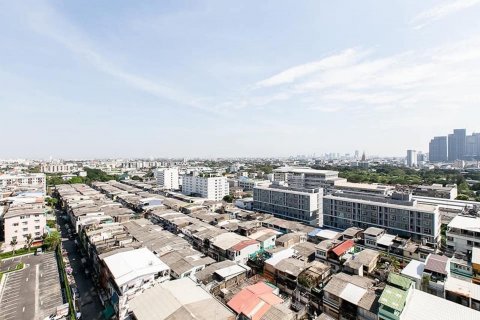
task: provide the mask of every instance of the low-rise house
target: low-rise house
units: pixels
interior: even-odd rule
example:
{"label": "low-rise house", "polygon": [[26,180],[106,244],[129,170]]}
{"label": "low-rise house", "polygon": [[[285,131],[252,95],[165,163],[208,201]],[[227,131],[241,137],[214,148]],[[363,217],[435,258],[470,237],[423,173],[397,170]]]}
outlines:
{"label": "low-rise house", "polygon": [[269,310],[273,306],[278,305],[283,303],[283,300],[278,296],[279,290],[275,287],[264,282],[258,282],[257,284],[246,287],[236,294],[227,304],[238,315],[238,319],[260,320]]}
{"label": "low-rise house", "polygon": [[260,244],[258,241],[244,237],[235,233],[227,232],[216,236],[210,241],[209,254],[211,257],[218,261],[227,259],[238,262],[244,264],[248,261],[249,257],[253,255],[260,250]]}
{"label": "low-rise house", "polygon": [[356,227],[350,227],[342,232],[343,240],[347,240],[350,239],[356,241],[360,239],[361,239],[363,231],[364,231],[363,229]]}
{"label": "low-rise house", "polygon": [[218,294],[223,289],[229,289],[243,284],[251,270],[248,266],[242,265],[229,260],[225,260],[210,265],[195,274],[194,276],[198,282],[204,284],[207,290],[213,294]]}
{"label": "low-rise house", "polygon": [[278,287],[281,291],[291,295],[297,287],[297,280],[300,273],[310,266],[308,262],[299,260],[294,258],[287,258],[278,262],[275,266],[275,282]]}
{"label": "low-rise house", "polygon": [[190,248],[186,248],[184,249],[176,250],[168,252],[160,256],[160,260],[161,260],[167,265],[168,265],[171,271],[170,274],[173,279],[177,279],[185,277],[189,277],[196,274],[197,272],[203,270],[207,266],[215,262],[215,260],[209,257],[205,257],[202,253]]}
{"label": "low-rise house", "polygon": [[266,228],[262,228],[251,234],[247,236],[248,238],[253,239],[259,242],[260,244],[260,249],[265,250],[270,249],[275,247],[275,242],[277,237],[280,233],[274,230],[273,230]]}
{"label": "low-rise house", "polygon": [[390,273],[388,277],[387,284],[382,293],[379,300],[379,305],[378,318],[381,320],[399,320],[408,300],[409,295],[414,287],[414,283],[409,279],[400,275],[394,273]]}
{"label": "low-rise house", "polygon": [[320,313],[322,309],[322,295],[324,287],[330,278],[330,274],[331,268],[327,265],[318,261],[313,261],[307,269],[303,270],[298,277],[297,284],[297,288],[293,295],[294,299],[298,301],[304,305],[308,305],[310,309],[314,310],[314,312]]}
{"label": "low-rise house", "polygon": [[127,315],[127,308],[130,300],[144,290],[159,283],[169,280],[170,276],[170,268],[158,258],[151,251],[146,248],[139,249],[119,253],[107,257],[103,259],[105,273],[104,275],[108,280],[106,289],[109,294],[109,300],[113,306],[117,317],[122,320]]}
{"label": "low-rise house", "polygon": [[463,319],[474,320],[480,319],[480,313],[477,311],[461,305],[427,293],[420,290],[414,289],[408,299],[405,307],[401,315],[401,320],[442,320]]}
{"label": "low-rise house", "polygon": [[480,247],[480,218],[475,216],[463,216],[457,215],[448,224],[446,233],[447,241],[447,247],[452,250],[467,254],[471,253],[473,247]]}
{"label": "low-rise house", "polygon": [[297,244],[302,243],[307,241],[307,235],[303,233],[297,232],[293,232],[295,233],[291,233],[285,234],[281,236],[276,238],[275,245],[276,247],[289,248]]}
{"label": "low-rise house", "polygon": [[364,244],[365,246],[373,248],[376,248],[378,240],[386,233],[384,229],[379,228],[375,227],[369,227],[363,232]]}
{"label": "low-rise house", "polygon": [[356,274],[361,276],[368,275],[372,274],[375,269],[380,257],[380,253],[378,251],[370,249],[365,249],[357,253],[352,254],[349,260],[346,261],[344,265],[344,270],[349,273]]}
{"label": "low-rise house", "polygon": [[450,275],[457,278],[469,281],[469,282],[472,281],[473,273],[473,269],[471,264],[468,260],[466,256],[460,255],[458,258],[456,253],[449,261]]}
{"label": "low-rise house", "polygon": [[476,310],[480,312],[480,285],[472,283],[471,281],[467,281],[453,277],[447,277],[445,284],[445,297],[446,299],[457,303]]}
{"label": "low-rise house", "polygon": [[420,289],[421,287],[423,274],[425,266],[425,263],[417,260],[411,260],[407,265],[401,272],[401,273],[404,277],[408,278],[414,282],[415,284],[415,288]]}
{"label": "low-rise house", "polygon": [[279,262],[283,260],[294,256],[295,252],[295,250],[291,248],[286,248],[288,249],[282,249],[284,250],[274,252],[269,259],[265,260],[263,268],[263,276],[270,281],[273,282],[275,281],[276,271],[276,266]]}
{"label": "low-rise house", "polygon": [[351,319],[374,320],[378,319],[377,315],[378,309],[378,298],[374,290],[375,282],[367,278],[354,275],[348,275],[344,273],[339,273],[332,276],[330,280],[324,289],[323,304],[323,311],[335,319]]}
{"label": "low-rise house", "polygon": [[449,258],[445,256],[442,256],[434,254],[430,254],[427,258],[425,264],[424,272],[422,281],[426,284],[429,283],[426,287],[422,288],[429,293],[442,297],[444,296],[444,283],[449,273]]}
{"label": "low-rise house", "polygon": [[129,303],[129,314],[131,319],[140,320],[189,319],[207,320],[216,319],[235,320],[235,314],[219,302],[210,294],[192,280],[188,278],[181,279],[165,282],[147,290],[142,294],[132,299]]}
{"label": "low-rise house", "polygon": [[341,270],[344,261],[348,255],[353,249],[355,245],[353,240],[340,241],[336,240],[333,241],[329,240],[325,240],[316,245],[316,258],[330,266],[334,272]]}

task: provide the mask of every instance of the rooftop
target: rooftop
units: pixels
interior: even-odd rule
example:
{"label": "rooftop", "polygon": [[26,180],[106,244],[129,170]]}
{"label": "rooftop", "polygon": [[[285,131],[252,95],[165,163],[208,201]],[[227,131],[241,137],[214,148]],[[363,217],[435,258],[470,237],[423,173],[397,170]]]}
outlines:
{"label": "rooftop", "polygon": [[379,300],[380,303],[400,312],[403,310],[405,305],[407,296],[407,292],[391,286],[387,285],[384,290]]}
{"label": "rooftop", "polygon": [[447,265],[449,258],[445,256],[442,256],[434,254],[430,254],[427,258],[424,271],[430,271],[446,275],[448,274],[447,269]]}
{"label": "rooftop", "polygon": [[480,218],[476,217],[465,216],[461,216],[457,215],[451,221],[448,225],[448,228],[453,228],[467,230],[476,232],[480,232]]}
{"label": "rooftop", "polygon": [[165,282],[147,290],[129,301],[129,309],[134,313],[136,320],[186,319],[199,319],[203,320],[216,319],[234,319],[234,314],[189,278],[183,278],[181,279]]}
{"label": "rooftop", "polygon": [[135,279],[143,276],[157,273],[162,271],[169,270],[169,267],[157,257],[147,248],[141,248],[136,250],[121,252],[111,256],[105,257],[104,261],[113,276],[115,281],[119,287]]}
{"label": "rooftop", "polygon": [[411,260],[408,264],[400,273],[411,278],[421,280],[425,266],[423,262],[415,260]]}
{"label": "rooftop", "polygon": [[375,236],[377,236],[383,233],[384,231],[384,229],[373,227],[368,227],[364,232],[364,234]]}
{"label": "rooftop", "polygon": [[453,319],[458,320],[469,320],[480,319],[480,312],[477,311],[453,302],[419,290],[414,289],[408,302],[402,313],[402,320],[449,320]]}

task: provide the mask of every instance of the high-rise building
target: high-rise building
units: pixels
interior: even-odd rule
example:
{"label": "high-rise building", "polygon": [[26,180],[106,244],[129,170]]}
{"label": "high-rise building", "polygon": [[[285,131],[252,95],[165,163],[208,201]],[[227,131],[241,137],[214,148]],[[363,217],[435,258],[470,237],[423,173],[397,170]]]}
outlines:
{"label": "high-rise building", "polygon": [[229,185],[226,177],[214,176],[201,176],[197,173],[187,175],[182,175],[182,193],[189,195],[197,195],[206,199],[218,201],[224,199],[222,198],[229,194]]}
{"label": "high-rise building", "polygon": [[473,133],[472,135],[466,136],[466,144],[465,159],[467,160],[480,158],[480,133]]}
{"label": "high-rise building", "polygon": [[448,161],[452,161],[464,159],[465,155],[466,143],[466,129],[454,129],[453,134],[448,134]]}
{"label": "high-rise building", "polygon": [[446,136],[437,136],[432,139],[429,144],[429,161],[432,162],[443,162],[448,161],[448,157],[447,138]]}
{"label": "high-rise building", "polygon": [[416,167],[417,165],[417,151],[415,150],[407,150],[407,154],[406,163],[407,161],[406,165],[409,167]]}
{"label": "high-rise building", "polygon": [[157,182],[158,186],[169,190],[178,190],[179,188],[179,172],[177,168],[160,168],[155,171],[155,175]]}

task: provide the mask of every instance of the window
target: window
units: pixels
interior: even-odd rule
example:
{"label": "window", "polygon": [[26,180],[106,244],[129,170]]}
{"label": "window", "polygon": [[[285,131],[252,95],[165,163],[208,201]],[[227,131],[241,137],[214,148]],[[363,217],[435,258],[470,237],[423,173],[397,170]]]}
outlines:
{"label": "window", "polygon": [[36,230],[40,229],[40,226],[35,226],[35,229],[38,229]]}
{"label": "window", "polygon": [[13,226],[18,226],[20,224],[18,223],[13,223]]}
{"label": "window", "polygon": [[23,228],[23,230],[24,232],[28,231],[28,228]]}

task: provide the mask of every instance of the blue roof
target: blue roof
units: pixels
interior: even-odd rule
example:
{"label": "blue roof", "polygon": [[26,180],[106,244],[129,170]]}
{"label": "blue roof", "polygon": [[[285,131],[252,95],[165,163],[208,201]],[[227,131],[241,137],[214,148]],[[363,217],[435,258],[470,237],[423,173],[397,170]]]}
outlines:
{"label": "blue roof", "polygon": [[314,237],[315,236],[323,229],[317,228],[315,229],[309,233],[308,232],[308,236]]}

